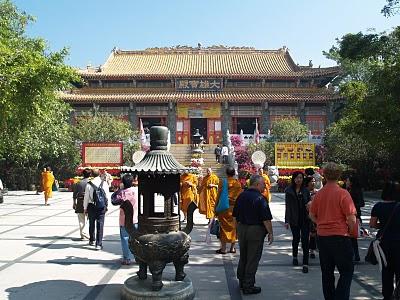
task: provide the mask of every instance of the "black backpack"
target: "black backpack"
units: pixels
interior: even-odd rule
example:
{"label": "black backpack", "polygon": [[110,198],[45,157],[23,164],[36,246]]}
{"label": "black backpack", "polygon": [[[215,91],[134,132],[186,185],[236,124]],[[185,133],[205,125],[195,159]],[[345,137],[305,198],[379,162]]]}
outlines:
{"label": "black backpack", "polygon": [[89,183],[92,187],[94,191],[93,192],[93,201],[95,206],[97,210],[103,210],[108,205],[108,201],[107,196],[103,188],[102,187],[104,182],[103,180],[98,188],[96,185],[94,185],[90,180]]}

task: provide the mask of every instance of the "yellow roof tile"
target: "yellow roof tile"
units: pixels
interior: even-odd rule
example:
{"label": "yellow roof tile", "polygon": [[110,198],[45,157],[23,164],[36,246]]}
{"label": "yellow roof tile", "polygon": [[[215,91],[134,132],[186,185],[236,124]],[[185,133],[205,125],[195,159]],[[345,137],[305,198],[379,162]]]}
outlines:
{"label": "yellow roof tile", "polygon": [[286,49],[273,50],[235,49],[195,49],[191,48],[182,50],[173,49],[167,50],[163,49],[159,50],[129,51],[116,50],[112,52],[105,64],[99,69],[95,70],[91,69],[81,70],[80,73],[83,77],[89,78],[136,77],[142,78],[201,77],[238,77],[242,78],[261,77],[309,77],[325,75],[330,75],[334,76],[340,71],[338,67],[322,68],[299,67],[293,61],[289,53]]}
{"label": "yellow roof tile", "polygon": [[71,92],[73,93],[62,92],[58,93],[60,98],[67,102],[74,103],[90,103],[94,102],[105,103],[126,103],[130,102],[143,103],[166,103],[170,101],[175,102],[222,102],[226,101],[231,102],[245,103],[256,102],[284,103],[293,102],[325,102],[331,100],[341,99],[340,96],[329,91],[325,92],[317,91],[314,92],[309,90],[304,92],[284,90],[280,91],[275,90],[235,91],[211,92],[192,92],[160,91],[148,92],[142,91],[138,92],[118,91],[113,92],[109,90],[106,92]]}

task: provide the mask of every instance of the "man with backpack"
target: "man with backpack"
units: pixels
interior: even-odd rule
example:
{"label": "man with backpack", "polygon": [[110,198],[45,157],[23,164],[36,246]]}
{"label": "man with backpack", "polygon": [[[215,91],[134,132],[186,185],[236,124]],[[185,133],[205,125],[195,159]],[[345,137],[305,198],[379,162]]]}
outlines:
{"label": "man with backpack", "polygon": [[[107,210],[108,201],[109,197],[109,188],[107,183],[103,181],[100,177],[100,173],[99,169],[93,169],[92,174],[94,178],[88,182],[85,189],[84,204],[84,208],[85,214],[88,214],[89,222],[89,245],[95,245],[95,250],[101,250],[103,247],[102,242],[103,236],[104,222],[105,214]],[[96,223],[96,237],[94,233],[95,227]]]}

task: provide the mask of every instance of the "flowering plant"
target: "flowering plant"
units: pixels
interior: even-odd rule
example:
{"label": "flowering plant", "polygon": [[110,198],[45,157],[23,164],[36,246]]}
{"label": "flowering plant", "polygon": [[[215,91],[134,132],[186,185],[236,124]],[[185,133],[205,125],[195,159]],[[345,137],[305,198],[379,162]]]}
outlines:
{"label": "flowering plant", "polygon": [[242,146],[243,143],[241,137],[239,136],[232,136],[230,137],[231,141],[233,147],[237,147]]}
{"label": "flowering plant", "polygon": [[[120,168],[119,166],[113,167],[109,167],[105,166],[107,167],[95,167],[101,170],[105,170],[110,174],[114,176],[119,176],[120,174]],[[91,167],[83,167],[81,166],[77,168],[76,173],[76,174],[81,175],[82,175],[83,170],[87,168],[91,169]]]}
{"label": "flowering plant", "polygon": [[291,181],[291,176],[280,176],[277,183],[278,183],[278,188],[279,192],[284,192],[286,188],[290,185]]}
{"label": "flowering plant", "polygon": [[204,161],[202,157],[198,158],[191,158],[191,165],[192,167],[196,167],[196,168],[200,167],[204,165]]}

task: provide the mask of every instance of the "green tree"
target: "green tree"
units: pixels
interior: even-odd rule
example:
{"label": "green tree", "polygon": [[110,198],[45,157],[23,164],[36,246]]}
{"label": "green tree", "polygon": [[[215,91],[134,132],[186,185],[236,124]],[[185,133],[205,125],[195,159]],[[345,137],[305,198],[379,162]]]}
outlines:
{"label": "green tree", "polygon": [[269,166],[274,165],[275,157],[275,143],[271,141],[267,141],[263,140],[264,141],[259,141],[261,142],[257,144],[253,143],[250,143],[247,148],[248,151],[251,158],[251,156],[254,152],[259,150],[264,152],[266,156],[265,166]]}
{"label": "green tree", "polygon": [[2,0],[0,4],[0,130],[2,134],[0,141],[0,174],[6,183],[10,184],[13,176],[19,179],[22,188],[35,181],[43,165],[51,161],[58,161],[58,158],[71,155],[71,169],[74,165],[77,151],[75,147],[68,121],[70,107],[57,98],[57,91],[70,87],[71,82],[78,82],[79,78],[75,71],[63,63],[68,51],[64,48],[57,52],[51,52],[42,38],[30,38],[25,35],[26,26],[34,20],[31,16],[18,10],[9,0]]}
{"label": "green tree", "polygon": [[386,0],[387,4],[382,8],[381,12],[385,17],[389,17],[399,13],[400,11],[400,0]]}
{"label": "green tree", "polygon": [[306,125],[302,124],[299,120],[292,118],[288,118],[277,121],[273,123],[272,130],[273,140],[276,142],[300,142],[304,140],[308,134],[308,130]]}
{"label": "green tree", "polygon": [[[337,82],[340,91],[347,101],[340,124],[334,127],[334,131],[340,131],[342,136],[351,139],[355,136],[358,141],[354,143],[354,147],[368,147],[368,152],[375,161],[373,165],[385,166],[395,172],[399,173],[400,161],[398,155],[400,148],[398,141],[400,136],[400,27],[396,27],[391,33],[367,34],[360,33],[354,34],[348,34],[337,40],[337,45],[332,47],[325,55],[334,60],[343,68],[343,73]],[[349,161],[350,164],[358,164],[360,158],[349,155],[355,159]],[[331,142],[331,150],[328,146],[328,153],[333,151]],[[350,149],[357,152],[354,148]]]}
{"label": "green tree", "polygon": [[107,114],[96,113],[95,115],[84,115],[79,118],[74,128],[74,136],[77,141],[84,142],[124,142],[124,153],[123,155],[125,164],[132,164],[132,154],[136,151],[140,149],[139,132],[133,130],[129,122],[119,117],[115,117]]}

